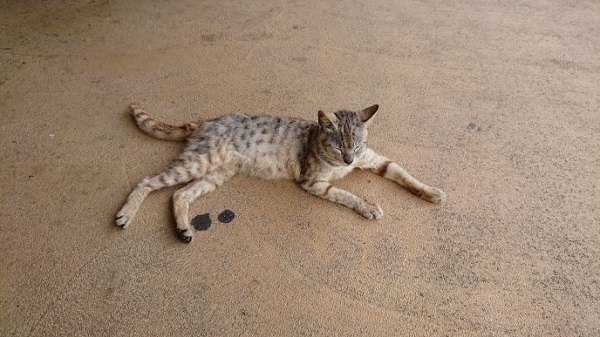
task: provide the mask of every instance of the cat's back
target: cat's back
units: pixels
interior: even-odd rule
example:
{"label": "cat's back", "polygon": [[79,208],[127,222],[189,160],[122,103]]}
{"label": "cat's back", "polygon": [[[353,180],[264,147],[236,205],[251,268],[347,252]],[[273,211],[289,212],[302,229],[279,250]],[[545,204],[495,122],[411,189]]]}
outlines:
{"label": "cat's back", "polygon": [[238,149],[246,148],[251,149],[253,145],[281,145],[300,140],[307,136],[311,128],[317,127],[317,123],[301,119],[267,115],[250,115],[242,113],[233,113],[235,114],[225,115],[212,120],[205,124],[199,134],[219,136],[235,144]]}
{"label": "cat's back", "polygon": [[197,142],[204,143],[197,149],[217,147],[226,148],[236,155],[231,156],[241,168],[239,173],[266,179],[285,178],[295,178],[299,173],[300,167],[297,159],[306,148],[312,130],[318,127],[318,123],[300,119],[285,117],[265,115],[256,116],[240,113],[236,113],[219,117],[206,122],[193,137]]}

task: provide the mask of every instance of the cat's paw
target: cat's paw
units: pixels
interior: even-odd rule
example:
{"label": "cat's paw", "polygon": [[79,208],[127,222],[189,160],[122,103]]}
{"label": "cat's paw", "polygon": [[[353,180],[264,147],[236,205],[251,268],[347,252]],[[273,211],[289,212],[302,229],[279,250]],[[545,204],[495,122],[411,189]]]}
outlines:
{"label": "cat's paw", "polygon": [[193,237],[192,230],[190,229],[181,229],[177,228],[176,231],[177,234],[180,240],[184,243],[190,243],[192,240],[192,235]]}
{"label": "cat's paw", "polygon": [[380,206],[376,204],[372,203],[366,203],[365,201],[365,203],[356,209],[356,211],[365,217],[369,219],[375,219],[379,218],[383,216],[383,212]]}
{"label": "cat's paw", "polygon": [[128,228],[132,221],[135,214],[135,213],[131,211],[127,205],[124,205],[122,209],[117,213],[115,222],[118,227],[125,228],[123,229]]}
{"label": "cat's paw", "polygon": [[446,194],[441,190],[437,188],[428,186],[423,189],[423,192],[420,197],[432,203],[437,204],[444,202],[446,199]]}

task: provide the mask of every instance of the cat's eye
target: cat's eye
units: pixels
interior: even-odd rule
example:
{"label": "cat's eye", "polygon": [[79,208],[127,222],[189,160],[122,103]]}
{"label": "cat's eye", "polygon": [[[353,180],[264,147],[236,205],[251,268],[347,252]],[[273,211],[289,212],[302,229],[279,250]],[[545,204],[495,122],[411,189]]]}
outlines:
{"label": "cat's eye", "polygon": [[341,149],[337,147],[332,147],[332,148],[334,151],[335,152],[339,154],[341,154]]}

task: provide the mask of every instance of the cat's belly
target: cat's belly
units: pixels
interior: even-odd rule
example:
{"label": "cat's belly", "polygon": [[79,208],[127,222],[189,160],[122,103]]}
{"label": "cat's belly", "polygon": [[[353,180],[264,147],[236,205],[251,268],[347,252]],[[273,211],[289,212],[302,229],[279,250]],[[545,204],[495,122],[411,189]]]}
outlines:
{"label": "cat's belly", "polygon": [[299,168],[295,167],[298,166],[289,160],[285,162],[273,156],[264,155],[257,158],[246,158],[240,161],[240,165],[239,174],[264,179],[294,179],[299,173]]}

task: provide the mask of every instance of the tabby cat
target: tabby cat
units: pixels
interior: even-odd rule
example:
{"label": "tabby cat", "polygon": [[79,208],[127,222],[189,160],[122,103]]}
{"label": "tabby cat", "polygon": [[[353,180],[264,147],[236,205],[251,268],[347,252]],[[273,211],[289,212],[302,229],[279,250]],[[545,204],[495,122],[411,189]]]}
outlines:
{"label": "tabby cat", "polygon": [[356,168],[367,169],[381,176],[394,181],[416,195],[432,203],[439,203],[445,200],[445,194],[439,189],[425,185],[414,178],[397,164],[367,148],[367,128],[378,108],[377,104],[357,112],[342,110],[334,113],[318,112],[318,123],[305,120],[271,116],[252,116],[244,114],[232,114],[210,120],[194,122],[179,126],[173,126],[155,121],[143,110],[132,104],[130,109],[139,128],[149,135],[159,139],[178,141],[187,140],[187,146],[165,171],[154,176],[146,177],[134,188],[116,217],[116,225],[126,229],[131,223],[144,198],[151,192],[162,188],[190,182],[173,194],[173,205],[178,237],[185,243],[191,242],[193,233],[188,216],[189,205],[201,195],[211,192],[238,173],[266,179],[291,178],[302,188],[313,195],[347,206],[368,219],[380,218],[383,214],[382,209],[376,204],[367,202],[354,194],[333,186],[330,181],[345,176]]}

